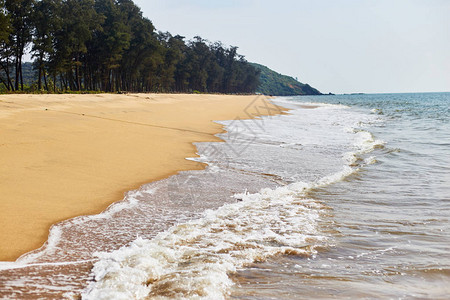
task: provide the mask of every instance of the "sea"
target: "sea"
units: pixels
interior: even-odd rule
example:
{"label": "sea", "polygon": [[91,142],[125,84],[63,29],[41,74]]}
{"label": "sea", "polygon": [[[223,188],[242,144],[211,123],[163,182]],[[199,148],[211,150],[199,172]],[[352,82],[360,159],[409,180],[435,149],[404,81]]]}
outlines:
{"label": "sea", "polygon": [[[147,184],[126,194],[123,200],[112,205],[100,215],[78,217],[52,226],[47,243],[42,248],[22,256],[17,262],[0,264],[0,299],[317,299],[449,299],[450,291],[450,93],[418,93],[414,94],[377,94],[280,97],[271,101],[290,110],[277,115],[245,120],[237,119],[220,122],[228,132],[218,135],[225,142],[197,143],[198,157],[187,158],[205,166],[204,170],[181,172],[167,179]],[[255,100],[254,106],[261,111],[275,109]]]}

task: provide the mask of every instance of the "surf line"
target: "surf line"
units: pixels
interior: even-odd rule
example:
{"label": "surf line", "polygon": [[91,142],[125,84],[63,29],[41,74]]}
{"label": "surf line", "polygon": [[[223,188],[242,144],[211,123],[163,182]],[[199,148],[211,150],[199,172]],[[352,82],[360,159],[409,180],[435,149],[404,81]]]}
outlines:
{"label": "surf line", "polygon": [[99,260],[98,259],[91,259],[87,260],[75,261],[61,262],[57,262],[51,263],[53,262],[39,263],[30,263],[32,264],[23,263],[23,264],[16,262],[8,263],[10,262],[4,263],[5,264],[0,263],[0,271],[6,270],[17,269],[21,269],[31,267],[52,266],[76,265],[80,264],[91,263],[93,263]]}
{"label": "surf line", "polygon": [[49,109],[45,108],[45,112],[46,111],[61,113],[75,115],[79,116],[86,117],[94,118],[104,120],[117,122],[136,125],[141,126],[151,127],[165,129],[174,130],[184,132],[188,132],[205,135],[212,136],[214,134],[205,132],[187,129],[185,129],[174,127],[165,126],[153,124],[143,123],[124,120],[109,118],[92,115],[89,114],[72,112]]}

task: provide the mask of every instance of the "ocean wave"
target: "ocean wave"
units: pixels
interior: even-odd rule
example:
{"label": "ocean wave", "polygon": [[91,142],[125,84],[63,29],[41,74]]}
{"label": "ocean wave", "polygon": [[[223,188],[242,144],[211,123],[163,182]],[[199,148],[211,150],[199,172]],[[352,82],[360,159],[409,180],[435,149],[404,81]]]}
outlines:
{"label": "ocean wave", "polygon": [[228,289],[233,283],[227,274],[245,265],[278,254],[304,255],[309,256],[315,253],[314,247],[326,243],[326,238],[318,229],[317,222],[320,217],[320,211],[323,205],[311,199],[305,198],[303,193],[310,186],[300,183],[272,190],[264,189],[260,193],[234,195],[240,201],[226,206],[214,211],[207,211],[200,219],[175,226],[151,240],[138,239],[129,246],[111,253],[97,253],[100,260],[94,267],[95,281],[83,296],[84,299],[139,299],[147,297],[172,298],[209,298],[220,299],[227,295]]}
{"label": "ocean wave", "polygon": [[[359,128],[361,121],[358,114],[354,119],[335,115],[334,119],[326,119],[330,127],[346,136],[340,143],[350,143],[348,151],[343,153],[342,158],[343,165],[340,170],[308,183],[298,182],[274,189],[262,189],[259,193],[234,195],[237,202],[225,205],[219,209],[206,211],[201,218],[174,226],[150,240],[139,238],[129,245],[113,252],[96,253],[99,260],[95,265],[92,273],[95,279],[83,294],[83,299],[141,299],[146,298],[169,299],[178,298],[221,299],[227,297],[233,282],[227,275],[254,262],[263,261],[274,255],[287,255],[314,256],[318,247],[326,247],[329,243],[329,236],[320,230],[319,222],[327,208],[324,204],[308,197],[308,192],[343,180],[364,166],[376,162],[375,157],[363,158],[364,155],[384,145],[384,141],[376,140],[371,133]],[[339,105],[320,105],[319,109],[333,111],[349,108]],[[296,136],[286,135],[288,139],[280,143],[301,145]],[[271,140],[270,131],[260,131],[259,139]],[[209,163],[217,161],[200,152],[201,161]],[[320,137],[303,137],[311,144]],[[273,132],[278,133],[283,124],[274,126]],[[253,123],[243,124],[247,127]],[[327,129],[323,127],[316,132]],[[312,115],[311,121],[316,121]]]}
{"label": "ocean wave", "polygon": [[95,280],[83,294],[83,299],[133,299],[156,298],[160,299],[187,298],[222,299],[228,295],[229,289],[233,284],[228,274],[253,262],[262,261],[275,255],[314,256],[317,247],[325,247],[328,243],[329,237],[320,231],[319,224],[322,212],[328,208],[323,204],[306,196],[308,191],[340,181],[355,172],[354,168],[347,166],[340,172],[332,174],[312,183],[299,182],[274,189],[264,189],[254,194],[235,194],[236,203],[226,205],[216,210],[209,210],[204,213],[202,218],[174,226],[151,240],[139,238],[130,245],[113,252],[95,254],[99,259],[93,270]]}

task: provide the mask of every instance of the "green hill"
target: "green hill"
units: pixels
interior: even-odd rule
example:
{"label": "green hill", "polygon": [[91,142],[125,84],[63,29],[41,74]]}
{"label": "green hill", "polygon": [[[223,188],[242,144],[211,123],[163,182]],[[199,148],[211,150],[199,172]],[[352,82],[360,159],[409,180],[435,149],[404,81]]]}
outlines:
{"label": "green hill", "polygon": [[260,84],[256,91],[263,94],[268,95],[281,96],[304,95],[321,95],[321,93],[316,89],[307,84],[304,84],[289,76],[283,75],[276,72],[272,70],[265,66],[255,63],[251,63],[251,65],[260,71]]}

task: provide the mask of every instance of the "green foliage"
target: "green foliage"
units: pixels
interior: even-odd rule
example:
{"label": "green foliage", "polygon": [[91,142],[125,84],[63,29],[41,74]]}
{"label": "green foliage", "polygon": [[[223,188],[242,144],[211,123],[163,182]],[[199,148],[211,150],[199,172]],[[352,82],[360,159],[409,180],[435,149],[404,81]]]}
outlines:
{"label": "green foliage", "polygon": [[9,15],[6,9],[5,2],[4,0],[0,0],[0,92],[2,93],[9,89],[10,85],[9,75],[9,71],[7,62],[5,58],[9,57],[11,52],[9,47],[10,43],[9,39],[11,32],[12,28],[11,27]]}
{"label": "green foliage", "polygon": [[[15,90],[24,89],[22,69],[22,59],[25,49],[31,41],[33,27],[31,22],[32,8],[35,0],[5,0],[0,2],[0,37],[1,46],[0,55],[0,82],[9,90]],[[10,73],[14,70],[14,74]]]}
{"label": "green foliage", "polygon": [[260,79],[260,84],[256,90],[259,94],[260,93],[267,95],[281,96],[304,95],[320,95],[321,93],[316,89],[307,84],[304,84],[291,77],[284,75],[278,73],[272,70],[265,66],[254,63],[250,64],[261,72]]}
{"label": "green foliage", "polygon": [[35,4],[31,20],[34,27],[34,32],[32,52],[35,59],[35,67],[38,71],[38,81],[37,86],[40,91],[42,88],[42,80],[43,76],[47,91],[49,89],[45,70],[46,64],[46,60],[54,50],[53,42],[55,38],[55,32],[59,29],[60,22],[58,12],[61,9],[60,4],[57,0],[41,0]]}
{"label": "green foliage", "polygon": [[4,45],[4,43],[7,43],[9,38],[11,28],[10,27],[10,23],[9,16],[6,11],[5,6],[5,2],[4,0],[0,0],[0,44]]}
{"label": "green foliage", "polygon": [[[62,92],[66,91],[147,92],[184,92],[253,93],[259,82],[259,72],[237,53],[237,47],[226,48],[220,43],[211,43],[199,37],[187,42],[180,36],[173,36],[169,33],[156,32],[151,21],[143,17],[140,9],[130,0],[0,0],[0,42],[2,46],[0,53],[0,84],[9,91],[26,90],[24,84],[29,84],[29,91]],[[24,49],[31,44],[33,67],[22,64]]]}

